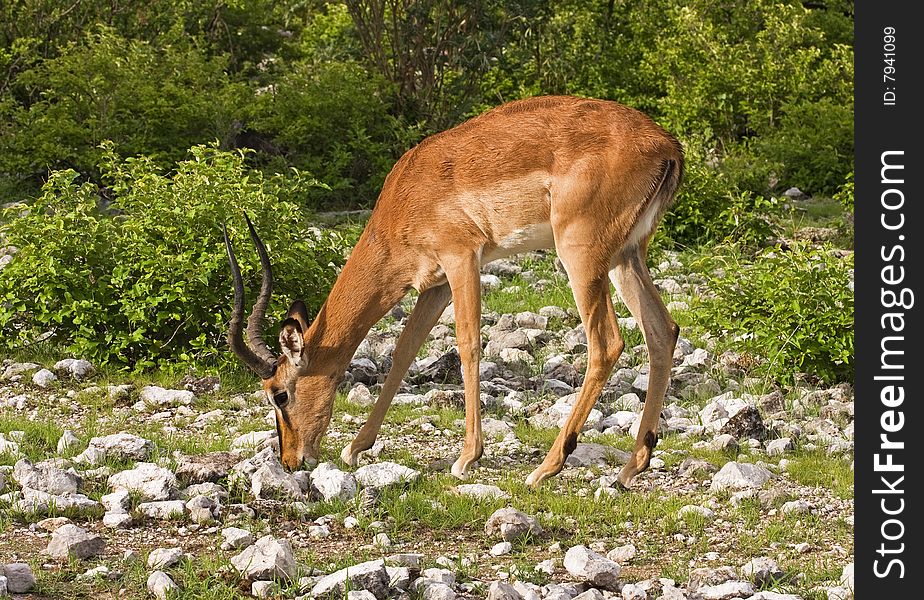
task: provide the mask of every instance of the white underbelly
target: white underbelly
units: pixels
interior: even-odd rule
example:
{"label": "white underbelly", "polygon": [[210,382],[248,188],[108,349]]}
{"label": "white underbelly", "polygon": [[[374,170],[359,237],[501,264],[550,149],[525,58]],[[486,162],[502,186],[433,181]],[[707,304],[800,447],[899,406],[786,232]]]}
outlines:
{"label": "white underbelly", "polygon": [[554,241],[551,224],[547,223],[539,223],[515,230],[499,241],[497,245],[483,251],[480,264],[485,264],[498,259],[529,251],[550,248],[554,247]]}

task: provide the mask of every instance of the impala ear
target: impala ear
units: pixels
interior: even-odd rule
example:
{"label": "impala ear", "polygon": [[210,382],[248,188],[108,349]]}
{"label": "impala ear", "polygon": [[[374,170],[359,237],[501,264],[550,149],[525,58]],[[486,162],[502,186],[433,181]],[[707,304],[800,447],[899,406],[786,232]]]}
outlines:
{"label": "impala ear", "polygon": [[295,300],[290,307],[286,315],[286,319],[293,319],[297,321],[301,328],[302,332],[307,331],[309,324],[309,319],[307,309],[305,303],[301,300]]}
{"label": "impala ear", "polygon": [[298,319],[290,317],[283,322],[280,330],[279,337],[281,351],[292,365],[297,367],[301,365],[301,361],[303,345],[303,329]]}

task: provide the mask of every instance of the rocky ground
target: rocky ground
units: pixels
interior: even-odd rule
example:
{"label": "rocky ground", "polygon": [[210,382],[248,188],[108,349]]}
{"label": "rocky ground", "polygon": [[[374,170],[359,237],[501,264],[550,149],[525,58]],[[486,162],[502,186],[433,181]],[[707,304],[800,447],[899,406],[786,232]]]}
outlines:
{"label": "rocky ground", "polygon": [[631,445],[646,390],[647,355],[633,318],[620,319],[628,345],[564,472],[535,491],[522,482],[541,459],[572,407],[586,360],[586,341],[565,281],[549,256],[537,254],[491,264],[485,272],[484,358],[481,366],[486,453],[468,482],[456,481],[447,471],[462,445],[462,395],[450,306],[413,367],[376,444],[353,470],[336,458],[361,425],[388,368],[390,352],[413,300],[399,306],[371,332],[357,352],[338,400],[321,463],[311,471],[286,473],[275,456],[272,414],[253,377],[241,373],[176,380],[144,380],[98,370],[85,361],[4,362],[0,371],[0,546],[0,593],[26,598],[191,598],[284,597],[539,599],[838,600],[851,598],[853,549],[853,390],[846,385],[820,390],[807,384],[785,388],[748,374],[753,357],[726,349],[722,340],[689,326],[691,297],[704,291],[676,255],[666,254],[652,273],[686,336],[678,342],[660,441],[649,471],[639,476],[628,493],[614,487],[615,476]]}

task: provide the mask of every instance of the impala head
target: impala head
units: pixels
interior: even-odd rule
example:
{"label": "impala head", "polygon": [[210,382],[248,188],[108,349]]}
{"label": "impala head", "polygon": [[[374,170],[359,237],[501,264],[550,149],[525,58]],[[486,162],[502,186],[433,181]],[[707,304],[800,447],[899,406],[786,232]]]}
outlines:
{"label": "impala head", "polygon": [[276,358],[263,339],[262,331],[265,314],[272,292],[273,278],[269,257],[249,218],[245,215],[250,234],[261,261],[262,281],[260,293],[247,320],[246,343],[243,336],[244,290],[242,276],[225,226],[224,240],[233,277],[234,306],[228,332],[228,342],[235,355],[261,378],[264,391],[275,412],[281,462],[289,469],[297,469],[306,461],[317,460],[321,441],[330,419],[336,382],[332,377],[311,373],[304,338],[309,326],[306,307],[301,300],[295,301],[289,309],[280,329],[279,339],[282,355]]}

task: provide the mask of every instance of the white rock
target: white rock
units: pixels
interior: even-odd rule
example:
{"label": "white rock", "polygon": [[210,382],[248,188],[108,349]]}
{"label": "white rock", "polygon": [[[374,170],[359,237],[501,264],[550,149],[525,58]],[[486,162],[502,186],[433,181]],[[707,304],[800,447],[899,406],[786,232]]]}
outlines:
{"label": "white rock", "polygon": [[811,505],[804,500],[800,499],[787,502],[781,506],[780,511],[784,514],[790,515],[793,514],[797,515],[810,513],[811,509]]}
{"label": "white rock", "polygon": [[582,545],[571,547],[567,552],[564,559],[564,568],[574,577],[587,582],[596,587],[612,591],[618,591],[619,587],[618,578],[621,570],[620,565]]}
{"label": "white rock", "polygon": [[146,583],[149,594],[150,593],[160,600],[166,600],[168,595],[180,589],[171,577],[162,571],[154,571],[149,576]]}
{"label": "white rock", "polygon": [[119,490],[102,496],[100,500],[107,511],[116,513],[120,512],[124,512],[128,510],[130,502],[130,495],[128,491],[124,489]]}
{"label": "white rock", "polygon": [[249,531],[235,527],[226,527],[220,531],[224,540],[221,545],[222,549],[228,550],[231,549],[236,550],[252,544],[254,540],[252,535]]}
{"label": "white rock", "polygon": [[769,591],[758,591],[755,595],[751,596],[749,600],[801,600],[803,599],[799,596],[791,594],[780,593]]}
{"label": "white rock", "polygon": [[14,508],[26,512],[45,512],[53,507],[57,510],[75,509],[80,510],[95,509],[99,507],[99,503],[82,494],[76,493],[70,493],[55,495],[29,488],[22,488],[22,499],[15,504]]}
{"label": "white rock", "polygon": [[445,584],[437,582],[425,585],[423,587],[422,600],[455,600],[457,595],[451,587]]}
{"label": "white rock", "polygon": [[595,588],[591,588],[573,597],[573,600],[605,600],[606,596],[600,590]]}
{"label": "white rock", "polygon": [[185,516],[186,512],[185,502],[180,500],[147,502],[138,505],[137,510],[142,514],[153,519],[165,520]]}
{"label": "white rock", "polygon": [[474,498],[480,500],[492,500],[509,498],[509,494],[505,492],[495,485],[483,484],[461,484],[454,488],[455,492],[463,496]]}
{"label": "white rock", "polygon": [[705,600],[731,600],[744,597],[745,598],[752,596],[756,591],[754,587],[750,582],[742,581],[728,581],[717,585],[700,587],[696,592]]}
{"label": "white rock", "polygon": [[347,592],[347,600],[376,600],[375,595],[371,592],[367,590],[355,590]]}
{"label": "white rock", "polygon": [[13,477],[23,488],[28,488],[48,493],[53,495],[72,494],[77,492],[80,480],[75,473],[66,471],[55,465],[53,461],[45,461],[35,464],[25,458],[18,461],[14,466]]}
{"label": "white rock", "polygon": [[266,430],[264,431],[253,431],[239,436],[232,441],[230,446],[232,450],[262,450],[272,445],[276,439],[276,430]]}
{"label": "white rock", "polygon": [[341,596],[345,594],[348,580],[351,590],[365,590],[370,592],[379,600],[387,598],[390,580],[383,560],[374,560],[355,565],[342,569],[323,577],[317,581],[311,591],[311,595],[319,598],[331,595]]}
{"label": "white rock", "polygon": [[180,562],[184,556],[183,550],[177,546],[172,548],[158,548],[151,551],[148,557],[147,564],[150,569],[156,570],[168,568]]}
{"label": "white rock", "polygon": [[109,459],[114,460],[125,460],[142,461],[148,459],[154,446],[149,440],[130,434],[122,432],[115,434],[92,438],[89,442],[87,449],[73,459],[74,462],[83,463],[94,465]]}
{"label": "white rock", "polygon": [[855,588],[854,580],[854,563],[849,563],[843,567],[841,576],[840,580],[840,584],[845,587],[852,592]]}
{"label": "white rock", "polygon": [[20,455],[20,446],[16,441],[6,438],[4,434],[0,432],[0,456],[5,454],[14,457]]}
{"label": "white rock", "polygon": [[78,380],[83,380],[90,376],[95,372],[95,368],[89,361],[78,359],[69,358],[58,361],[53,368],[59,373],[65,374]]}
{"label": "white rock", "polygon": [[637,553],[636,547],[632,544],[626,544],[628,545],[618,546],[606,554],[607,558],[621,565],[634,559]]}
{"label": "white rock", "polygon": [[578,443],[574,450],[566,459],[565,464],[572,467],[580,467],[605,466],[611,463],[615,463],[624,464],[629,459],[629,453],[614,447],[602,444],[594,443]]}
{"label": "white rock", "polygon": [[486,535],[491,536],[498,534],[506,541],[512,541],[527,535],[535,536],[541,534],[542,529],[535,519],[510,507],[496,510],[486,522],[485,531]]}
{"label": "white rock", "polygon": [[793,450],[794,446],[791,439],[788,437],[781,438],[768,441],[766,445],[766,451],[769,456],[777,456],[782,455],[789,451]]}
{"label": "white rock", "polygon": [[358,383],[352,387],[347,397],[347,401],[362,407],[368,407],[374,405],[375,399],[367,386],[361,383]]}
{"label": "white rock", "polygon": [[630,583],[623,586],[621,592],[621,596],[623,600],[648,600],[648,591],[639,585]]}
{"label": "white rock", "polygon": [[276,583],[272,581],[254,581],[251,586],[251,593],[255,598],[265,599],[274,596],[276,592]]}
{"label": "white rock", "polygon": [[502,556],[508,554],[512,551],[512,543],[505,541],[494,545],[489,551],[489,554],[493,556]]}
{"label": "white rock", "polygon": [[771,585],[784,577],[784,573],[776,561],[769,557],[756,557],[740,567],[741,574],[757,586]]}
{"label": "white rock", "polygon": [[355,497],[357,490],[357,482],[353,475],[340,470],[332,463],[326,462],[320,464],[310,473],[311,488],[326,501],[337,499],[347,501]]}
{"label": "white rock", "polygon": [[296,564],[292,548],[288,540],[277,539],[270,535],[266,535],[258,540],[239,554],[229,560],[245,580],[261,580],[277,578],[287,580],[295,576]]}
{"label": "white rock", "polygon": [[32,379],[33,384],[42,388],[47,388],[53,384],[58,378],[53,372],[47,369],[43,368],[33,374]]}
{"label": "white rock", "polygon": [[36,584],[35,578],[30,566],[25,563],[9,563],[4,566],[0,564],[0,572],[7,578],[7,591],[13,594],[17,594],[29,592]]}
{"label": "white rock", "polygon": [[195,395],[192,391],[186,390],[175,390],[167,389],[157,386],[150,385],[142,388],[140,395],[140,400],[149,408],[157,408],[170,406],[189,405],[194,401]]}
{"label": "white rock", "polygon": [[298,501],[303,499],[301,487],[295,478],[285,470],[278,461],[266,462],[258,468],[252,477],[251,486],[252,493],[256,498],[263,499],[293,500]]}
{"label": "white rock", "polygon": [[523,600],[522,596],[512,585],[498,581],[494,581],[489,587],[487,596],[487,600]]}
{"label": "white rock", "polygon": [[774,476],[767,468],[757,465],[746,463],[728,462],[712,477],[711,491],[728,490],[759,489]]}
{"label": "white rock", "polygon": [[76,437],[71,430],[65,429],[58,441],[57,446],[57,454],[64,454],[77,448],[81,445],[80,439]]}
{"label": "white rock", "polygon": [[[534,427],[541,428],[560,428],[564,426],[573,410],[578,394],[575,393],[559,398],[556,403],[541,413],[530,417],[529,421]],[[586,431],[592,429],[599,429],[603,420],[603,413],[596,409],[591,409],[582,431]]]}
{"label": "white rock", "polygon": [[363,487],[369,487],[377,489],[381,489],[393,485],[415,481],[421,475],[418,471],[402,465],[391,462],[379,462],[360,467],[354,474],[356,481]]}
{"label": "white rock", "polygon": [[98,535],[90,533],[86,530],[74,524],[66,524],[55,529],[51,536],[51,540],[45,552],[52,557],[61,561],[72,557],[81,560],[101,554],[104,550],[106,544],[104,539]]}
{"label": "white rock", "polygon": [[133,522],[132,516],[127,512],[108,512],[104,514],[102,521],[104,526],[112,529],[123,528],[127,528],[131,526]]}
{"label": "white rock", "polygon": [[108,484],[114,491],[123,490],[136,493],[145,501],[160,501],[169,499],[178,493],[176,477],[171,471],[155,464],[142,462],[136,464],[135,468],[127,470],[114,474],[108,478]]}

